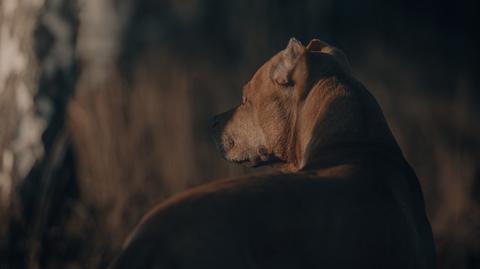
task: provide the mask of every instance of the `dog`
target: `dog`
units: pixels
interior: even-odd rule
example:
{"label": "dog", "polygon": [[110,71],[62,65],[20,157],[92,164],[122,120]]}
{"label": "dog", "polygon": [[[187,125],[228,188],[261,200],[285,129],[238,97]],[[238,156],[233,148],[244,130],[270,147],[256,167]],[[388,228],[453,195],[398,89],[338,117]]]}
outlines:
{"label": "dog", "polygon": [[147,213],[128,240],[111,268],[277,268],[435,268],[435,247],[419,183],[414,171],[405,159],[375,99],[360,82],[353,77],[347,58],[341,50],[317,39],[312,40],[306,47],[293,37],[286,47],[263,65],[243,88],[243,97],[240,105],[213,118],[211,129],[216,144],[224,159],[254,167],[268,165],[278,169],[279,173],[253,175],[210,183],[173,196]]}

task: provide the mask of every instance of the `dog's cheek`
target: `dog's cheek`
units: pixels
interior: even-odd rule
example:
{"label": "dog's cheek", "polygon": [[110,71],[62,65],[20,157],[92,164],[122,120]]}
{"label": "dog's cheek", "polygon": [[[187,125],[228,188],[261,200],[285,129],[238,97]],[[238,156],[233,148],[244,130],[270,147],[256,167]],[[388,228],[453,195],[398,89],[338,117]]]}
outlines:
{"label": "dog's cheek", "polygon": [[289,122],[291,117],[290,112],[284,101],[280,97],[274,96],[268,103],[264,105],[264,111],[259,121],[262,125],[261,127],[266,137],[267,143],[271,151],[275,151],[274,147],[277,147],[278,145],[283,143],[285,139],[288,134],[288,130]]}

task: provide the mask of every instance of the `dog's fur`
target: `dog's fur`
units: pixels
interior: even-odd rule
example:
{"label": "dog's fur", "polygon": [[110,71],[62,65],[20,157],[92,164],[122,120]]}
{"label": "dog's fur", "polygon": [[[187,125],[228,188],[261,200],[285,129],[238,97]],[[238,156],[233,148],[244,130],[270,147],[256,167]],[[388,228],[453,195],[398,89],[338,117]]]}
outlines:
{"label": "dog's fur", "polygon": [[297,39],[291,39],[287,47],[263,65],[244,88],[243,104],[214,118],[212,128],[217,146],[226,159],[254,166],[271,165],[286,173],[259,175],[215,182],[172,197],[148,213],[129,240],[112,268],[435,268],[435,253],[431,230],[425,211],[423,197],[415,174],[404,158],[392,134],[376,101],[360,83],[352,77],[348,62],[343,52],[319,40],[312,40],[306,48]]}

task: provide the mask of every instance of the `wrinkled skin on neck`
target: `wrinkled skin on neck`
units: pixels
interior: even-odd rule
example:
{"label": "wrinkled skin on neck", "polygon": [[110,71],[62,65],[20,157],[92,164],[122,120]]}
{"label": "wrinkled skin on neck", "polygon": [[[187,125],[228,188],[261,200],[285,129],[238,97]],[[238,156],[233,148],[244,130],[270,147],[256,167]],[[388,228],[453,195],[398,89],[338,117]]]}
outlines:
{"label": "wrinkled skin on neck", "polygon": [[284,172],[293,172],[301,170],[313,161],[322,161],[327,153],[333,150],[339,153],[343,147],[372,144],[388,147],[396,145],[379,107],[374,99],[362,85],[351,77],[348,62],[341,51],[323,42],[314,40],[306,47],[296,40],[291,39],[286,49],[280,52],[264,64],[243,88],[242,103],[231,110],[214,117],[212,125],[213,136],[217,146],[225,159],[250,166],[270,165]]}

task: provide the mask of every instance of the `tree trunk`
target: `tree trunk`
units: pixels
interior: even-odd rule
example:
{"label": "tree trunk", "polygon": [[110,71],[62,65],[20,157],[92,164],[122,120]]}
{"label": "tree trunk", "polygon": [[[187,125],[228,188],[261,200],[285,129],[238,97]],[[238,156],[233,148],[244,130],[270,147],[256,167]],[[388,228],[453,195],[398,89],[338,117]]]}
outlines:
{"label": "tree trunk", "polygon": [[0,2],[0,108],[3,126],[0,130],[0,193],[2,212],[7,217],[2,219],[2,258],[1,262],[12,268],[47,268],[46,258],[58,249],[58,244],[62,242],[52,232],[65,217],[67,208],[64,203],[67,197],[74,195],[75,191],[71,188],[75,179],[73,163],[69,140],[64,129],[64,117],[66,104],[73,92],[76,79],[76,65],[74,56],[77,28],[76,6],[74,1],[7,0]]}

